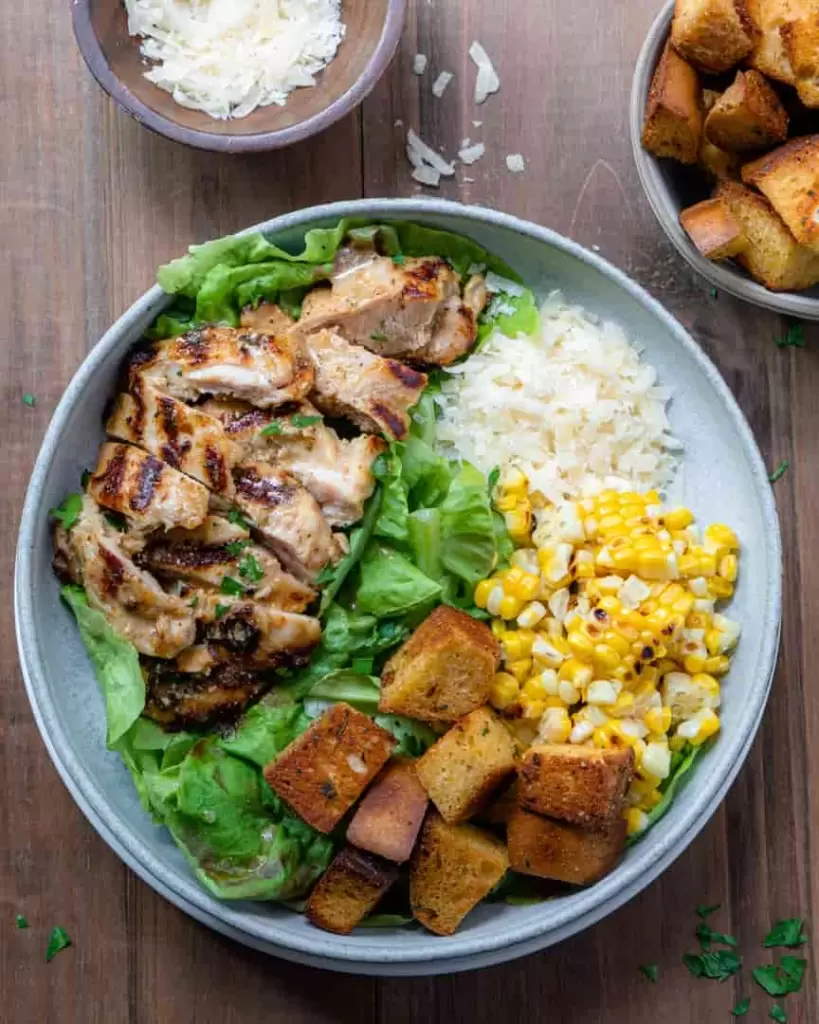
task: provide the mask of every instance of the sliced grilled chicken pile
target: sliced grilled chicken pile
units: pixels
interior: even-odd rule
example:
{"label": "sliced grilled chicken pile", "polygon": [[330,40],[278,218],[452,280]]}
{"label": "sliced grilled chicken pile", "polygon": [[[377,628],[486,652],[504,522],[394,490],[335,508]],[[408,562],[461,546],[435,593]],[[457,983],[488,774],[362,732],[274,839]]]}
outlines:
{"label": "sliced grilled chicken pile", "polygon": [[[486,298],[482,278],[472,278],[461,295],[459,280],[447,263],[439,258],[406,259],[399,267],[388,257],[343,250],[330,283],[307,294],[297,323],[271,303],[243,311],[240,329],[209,325],[135,353],[126,366],[124,389],[113,402],[96,468],[87,484],[81,514],[71,530],[55,530],[55,567],[61,576],[83,585],[90,603],[140,653],[148,688],[146,713],[170,729],[232,719],[267,689],[272,668],[303,664],[321,637],[320,622],[309,612],[317,597],[317,577],[344,556],[347,541],[342,529],[358,521],[374,486],[371,464],[389,440],[407,437],[411,410],[427,383],[426,374],[408,365],[448,365],[475,344],[478,317]],[[351,422],[362,434],[345,438],[323,420],[323,415]]]}

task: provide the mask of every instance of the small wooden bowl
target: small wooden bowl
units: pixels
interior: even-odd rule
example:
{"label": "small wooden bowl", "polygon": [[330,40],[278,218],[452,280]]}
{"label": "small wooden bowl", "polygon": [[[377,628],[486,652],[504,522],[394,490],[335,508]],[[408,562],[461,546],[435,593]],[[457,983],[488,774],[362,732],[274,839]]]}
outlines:
{"label": "small wooden bowl", "polygon": [[342,0],[342,17],[347,31],[334,60],[317,77],[316,86],[294,89],[284,107],[266,106],[241,119],[221,121],[178,105],[171,96],[143,77],[147,66],[140,53],[140,39],[128,35],[126,10],[121,0],[74,0],[72,6],[75,35],[84,59],[98,83],[128,114],[150,129],[177,142],[211,151],[242,153],[279,149],[317,134],[346,115],[368,95],[387,68],[397,47],[403,27],[406,0]]}

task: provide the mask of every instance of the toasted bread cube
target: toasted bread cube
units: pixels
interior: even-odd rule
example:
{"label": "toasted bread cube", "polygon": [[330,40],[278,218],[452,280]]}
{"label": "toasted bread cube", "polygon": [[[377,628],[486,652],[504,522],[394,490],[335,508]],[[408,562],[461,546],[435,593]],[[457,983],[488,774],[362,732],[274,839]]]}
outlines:
{"label": "toasted bread cube", "polygon": [[410,876],[410,902],[413,915],[428,930],[440,935],[452,935],[469,911],[485,898],[503,877],[508,867],[508,855],[505,845],[494,836],[472,825],[449,825],[433,810],[426,817],[411,863]]}
{"label": "toasted bread cube", "polygon": [[753,48],[747,59],[748,65],[770,78],[791,85],[795,82],[793,71],[786,50],[781,30],[788,21],[790,0],[747,0],[748,12],[758,31]]}
{"label": "toasted bread cube", "polygon": [[305,821],[320,832],[330,833],[391,756],[397,741],[390,733],[376,725],[365,715],[341,701],[328,709],[303,733],[288,745],[277,758],[265,767],[264,776],[271,788]]}
{"label": "toasted bread cube", "polygon": [[698,159],[698,166],[711,181],[717,181],[725,179],[734,180],[739,180],[741,164],[738,154],[727,152],[714,145],[703,136]]}
{"label": "toasted bread cube", "polygon": [[382,674],[382,687],[379,707],[382,712],[395,713],[428,722],[451,722],[487,703],[494,675],[500,663],[500,646],[488,627],[465,613],[443,604],[432,612],[387,663]]}
{"label": "toasted bread cube", "polygon": [[725,203],[733,217],[739,222],[748,241],[748,246],[735,258],[754,278],[772,290],[797,290],[807,288],[819,282],[819,255],[806,247],[800,246],[779,216],[765,198],[737,182],[721,181],[713,194]]}
{"label": "toasted bread cube", "polygon": [[417,762],[417,772],[419,780],[445,821],[455,823],[466,821],[482,807],[500,784],[515,771],[515,745],[512,736],[501,720],[490,708],[482,707],[459,719]]}
{"label": "toasted bread cube", "polygon": [[687,233],[698,250],[705,258],[716,261],[735,256],[747,246],[747,241],[740,225],[732,216],[725,205],[718,199],[709,199],[682,211],[679,218],[681,225]]}
{"label": "toasted bread cube", "polygon": [[744,167],[742,173],[743,180],[763,193],[799,243],[819,253],[819,134],[794,140]]}
{"label": "toasted bread cube", "polygon": [[719,72],[728,70],[751,52],[757,36],[757,30],[748,13],[745,0],[676,0],[674,20],[672,24],[671,39],[676,50],[688,61],[708,71]]}
{"label": "toasted bread cube", "polygon": [[780,31],[785,51],[794,74],[794,82],[799,98],[806,107],[813,108],[819,107],[819,8],[814,0],[790,0],[790,17],[783,25]]}
{"label": "toasted bread cube", "polygon": [[536,813],[586,826],[603,826],[620,816],[625,795],[634,772],[634,751],[630,748],[599,749],[594,747],[557,744],[540,744],[532,747],[526,752],[518,770],[520,806]]}
{"label": "toasted bread cube", "polygon": [[414,762],[397,760],[385,768],[361,801],[347,831],[347,840],[356,847],[398,863],[404,863],[410,858],[428,806],[428,797],[417,776]]}
{"label": "toasted bread cube", "polygon": [[306,917],[318,927],[331,932],[344,935],[349,934],[372,910],[398,877],[398,869],[396,865],[348,845],[338,853],[312,891],[306,903]]}
{"label": "toasted bread cube", "polygon": [[667,44],[654,73],[647,102],[642,133],[642,146],[657,157],[674,159],[685,164],[696,164],[702,137],[703,117],[697,73]]}
{"label": "toasted bread cube", "polygon": [[478,822],[498,827],[506,827],[513,811],[518,805],[518,789],[517,778],[514,778],[511,783],[500,790],[479,813],[476,819]]}
{"label": "toasted bread cube", "polygon": [[713,144],[726,151],[744,153],[769,148],[786,141],[788,129],[788,116],[777,95],[762,75],[757,70],[739,71],[733,83],[716,102],[706,117],[704,131],[706,138]]}
{"label": "toasted bread cube", "polygon": [[512,812],[507,829],[507,837],[510,867],[520,873],[577,885],[586,885],[597,881],[614,868],[624,850],[627,829],[625,820],[620,816],[601,829],[588,828],[544,817],[519,807]]}

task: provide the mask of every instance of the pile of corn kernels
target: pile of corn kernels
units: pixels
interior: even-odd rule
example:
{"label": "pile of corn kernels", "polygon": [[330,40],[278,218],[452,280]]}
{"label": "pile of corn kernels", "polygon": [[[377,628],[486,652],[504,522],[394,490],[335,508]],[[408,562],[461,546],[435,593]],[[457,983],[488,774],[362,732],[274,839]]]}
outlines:
{"label": "pile of corn kernels", "polygon": [[720,682],[740,635],[740,625],[717,611],[718,602],[731,598],[737,576],[739,540],[731,528],[717,523],[700,532],[687,508],[665,509],[657,492],[643,494],[603,491],[598,497],[554,506],[538,501],[522,472],[511,467],[504,475],[493,498],[517,547],[509,566],[477,584],[474,603],[492,615],[492,628],[502,645],[503,667],[495,677],[491,701],[529,741],[634,747],[636,772],[628,797],[627,821],[630,834],[643,830],[671,772],[673,751],[702,744],[719,731]]}

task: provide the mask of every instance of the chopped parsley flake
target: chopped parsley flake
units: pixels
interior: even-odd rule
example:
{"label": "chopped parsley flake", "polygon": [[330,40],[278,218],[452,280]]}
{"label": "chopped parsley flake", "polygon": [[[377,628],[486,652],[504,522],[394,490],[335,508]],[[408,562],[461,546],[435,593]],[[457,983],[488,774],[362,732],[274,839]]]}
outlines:
{"label": "chopped parsley flake", "polygon": [[216,620],[220,619],[229,611],[230,607],[229,605],[217,604],[214,610],[214,617]]}
{"label": "chopped parsley flake", "polygon": [[26,917],[21,914],[17,914],[15,920],[16,925],[17,929],[21,930],[29,928],[29,923]]}
{"label": "chopped parsley flake", "polygon": [[229,576],[225,576],[221,581],[220,590],[221,593],[232,596],[240,596],[244,594],[245,589],[243,584]]}
{"label": "chopped parsley flake", "polygon": [[684,954],[683,962],[693,977],[703,977],[720,981],[724,981],[740,971],[742,964],[742,958],[732,950],[716,950],[712,951],[704,951],[700,954]]}
{"label": "chopped parsley flake", "polygon": [[193,597],[188,606],[193,609],[197,608],[199,603],[199,599],[198,595]]}
{"label": "chopped parsley flake", "polygon": [[739,944],[734,936],[717,932],[711,929],[705,922],[701,922],[696,929],[696,934],[704,950],[710,950],[712,943],[715,943],[735,947]]}
{"label": "chopped parsley flake", "polygon": [[488,476],[488,489],[491,496],[500,479],[500,468],[496,465],[490,472]]}
{"label": "chopped parsley flake", "polygon": [[250,525],[239,509],[235,508],[231,508],[227,515],[228,520],[231,524],[239,526],[245,529],[249,529]]}
{"label": "chopped parsley flake", "polygon": [[398,252],[391,257],[392,261],[395,265],[400,266],[405,263],[406,258],[402,253]]}
{"label": "chopped parsley flake", "polygon": [[779,1004],[774,1003],[769,1012],[769,1018],[781,1024],[787,1024],[788,1016]]}
{"label": "chopped parsley flake", "polygon": [[290,417],[290,423],[295,427],[300,429],[310,427],[322,422],[323,418],[321,415],[313,415],[295,414]]}
{"label": "chopped parsley flake", "polygon": [[264,570],[256,558],[250,554],[246,554],[239,563],[238,570],[240,577],[256,584],[264,578]]}
{"label": "chopped parsley flake", "polygon": [[277,419],[275,419],[260,431],[260,436],[264,437],[275,436],[280,436],[283,432],[283,425],[281,421]]}
{"label": "chopped parsley flake", "polygon": [[26,405],[30,407],[36,407],[36,400],[34,395],[29,393],[22,394],[22,402]]}
{"label": "chopped parsley flake", "polygon": [[375,331],[370,334],[370,338],[375,341],[384,342],[388,340],[387,335],[383,332],[379,331]]}
{"label": "chopped parsley flake", "polygon": [[701,905],[697,905],[696,912],[700,918],[705,919],[722,908],[720,904],[708,905]]}
{"label": "chopped parsley flake", "polygon": [[639,965],[638,969],[643,976],[647,978],[651,982],[656,984],[659,977],[659,967],[655,964],[648,965]]}
{"label": "chopped parsley flake", "polygon": [[736,1004],[731,1011],[732,1016],[739,1017],[746,1015],[748,1013],[750,1006],[750,998],[745,998]]}
{"label": "chopped parsley flake", "polygon": [[52,931],[49,940],[46,952],[46,961],[51,961],[57,953],[66,948],[72,944],[71,940],[66,931],[60,926],[56,926]]}
{"label": "chopped parsley flake", "polygon": [[790,467],[789,461],[783,459],[779,464],[775,470],[770,474],[769,479],[770,483],[773,484],[783,477]]}
{"label": "chopped parsley flake", "polygon": [[782,957],[778,965],[768,965],[754,969],[753,978],[764,991],[775,998],[799,991],[801,987],[807,963],[805,959],[786,955]]}
{"label": "chopped parsley flake", "polygon": [[246,539],[242,540],[230,542],[225,546],[227,551],[232,557],[236,558],[240,556],[246,547],[250,544],[249,540]]}
{"label": "chopped parsley flake", "polygon": [[803,921],[800,917],[792,919],[783,919],[776,922],[769,933],[764,938],[763,945],[768,948],[780,947],[793,948],[803,945],[809,940],[803,931]]}
{"label": "chopped parsley flake", "polygon": [[788,328],[784,336],[776,339],[777,346],[781,348],[790,347],[805,348],[804,326],[800,323],[793,323]]}
{"label": "chopped parsley flake", "polygon": [[64,529],[69,530],[75,524],[79,517],[82,509],[82,496],[79,494],[70,494],[57,508],[49,509],[49,514],[50,518],[59,521]]}

